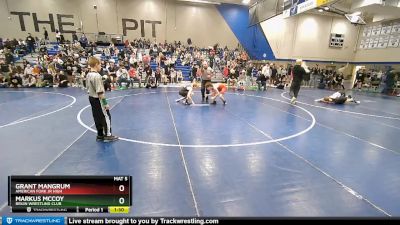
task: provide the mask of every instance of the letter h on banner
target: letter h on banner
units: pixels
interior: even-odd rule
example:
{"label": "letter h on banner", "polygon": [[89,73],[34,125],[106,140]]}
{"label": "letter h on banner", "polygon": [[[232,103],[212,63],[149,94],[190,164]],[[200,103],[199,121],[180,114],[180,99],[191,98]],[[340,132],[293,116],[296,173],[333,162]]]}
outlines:
{"label": "letter h on banner", "polygon": [[36,13],[32,13],[33,20],[34,26],[36,32],[39,32],[39,24],[49,24],[51,28],[51,31],[54,32],[55,32],[55,28],[53,14],[49,14],[49,21],[41,20],[43,21],[38,20],[37,15]]}

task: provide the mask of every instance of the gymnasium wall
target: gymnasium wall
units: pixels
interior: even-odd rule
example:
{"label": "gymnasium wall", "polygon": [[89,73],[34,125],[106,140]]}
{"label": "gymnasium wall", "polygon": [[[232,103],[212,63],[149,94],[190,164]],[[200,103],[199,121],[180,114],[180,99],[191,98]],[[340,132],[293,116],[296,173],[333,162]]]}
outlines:
{"label": "gymnasium wall", "polygon": [[[293,59],[300,58],[310,60],[333,61],[339,61],[346,62],[353,61],[354,57],[354,47],[356,44],[358,29],[352,25],[345,19],[338,17],[325,16],[314,14],[303,14],[284,19],[281,14],[261,23],[261,26],[270,45],[277,59]],[[343,48],[333,48],[329,47],[330,33],[337,33],[344,34],[345,40]]]}
{"label": "gymnasium wall", "polygon": [[[377,63],[389,63],[394,62],[399,63],[400,59],[400,53],[399,48],[371,49],[362,50],[358,48],[362,36],[359,30],[362,31],[363,26],[354,26],[344,18],[333,16],[327,16],[315,14],[308,14],[307,13],[285,19],[280,15],[260,23],[264,33],[277,59],[293,59],[300,58],[309,60],[334,62]],[[345,40],[343,48],[333,48],[329,47],[329,39],[331,33],[339,33],[344,35]],[[369,26],[378,24],[377,22],[369,25]]]}
{"label": "gymnasium wall", "polygon": [[378,49],[362,50],[358,50],[355,56],[354,62],[384,62],[388,63],[390,62],[397,63],[397,65],[400,61],[400,52],[399,48],[389,48],[385,49]]}
{"label": "gymnasium wall", "polygon": [[[64,36],[68,39],[72,38],[70,32],[80,28],[86,33],[94,33],[103,32],[117,34],[123,34],[125,29],[126,37],[130,39],[143,37],[151,39],[155,38],[159,41],[180,41],[185,42],[190,37],[195,45],[203,47],[211,46],[217,43],[223,46],[234,47],[238,46],[238,40],[215,6],[211,5],[198,4],[194,5],[187,3],[170,0],[59,0],[0,0],[0,37],[7,38],[25,38],[30,31],[34,36],[42,37],[44,25],[49,32],[52,25],[39,23],[37,33],[35,29],[34,16],[40,21],[49,21],[52,15],[55,29],[60,29],[60,24],[65,33]],[[22,16],[26,31],[22,31],[20,18]],[[50,38],[54,40],[55,33],[50,32]],[[92,7],[97,4],[97,11]],[[22,15],[23,12],[30,15]],[[73,22],[73,26],[67,24]]]}
{"label": "gymnasium wall", "polygon": [[[357,51],[355,55],[354,61],[359,62],[395,62],[399,63],[400,61],[400,47],[394,48],[393,48],[387,47],[389,48],[377,49],[362,49],[358,48]],[[374,23],[368,24],[368,26],[374,26],[381,25],[381,22],[378,22]],[[358,44],[357,48],[360,44],[363,38],[361,32],[358,40]]]}

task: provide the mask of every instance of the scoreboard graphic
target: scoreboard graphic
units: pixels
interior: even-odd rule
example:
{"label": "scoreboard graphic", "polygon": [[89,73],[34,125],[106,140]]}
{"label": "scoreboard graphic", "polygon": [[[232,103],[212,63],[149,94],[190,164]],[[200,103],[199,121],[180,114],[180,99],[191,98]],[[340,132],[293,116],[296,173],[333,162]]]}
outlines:
{"label": "scoreboard graphic", "polygon": [[132,181],[131,176],[8,176],[8,203],[12,212],[35,213],[65,213],[69,212],[78,213],[128,213],[129,209],[132,204]]}

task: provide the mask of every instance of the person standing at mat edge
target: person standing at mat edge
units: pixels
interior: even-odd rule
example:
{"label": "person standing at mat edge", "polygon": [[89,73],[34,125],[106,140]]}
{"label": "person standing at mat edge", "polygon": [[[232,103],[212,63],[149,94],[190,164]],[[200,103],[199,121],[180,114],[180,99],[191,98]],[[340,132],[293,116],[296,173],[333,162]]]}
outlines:
{"label": "person standing at mat edge", "polygon": [[290,94],[292,98],[291,100],[291,104],[295,104],[299,93],[302,81],[306,73],[305,69],[302,66],[302,60],[297,58],[295,66],[293,68],[293,74],[292,81],[290,89]]}
{"label": "person standing at mat edge", "polygon": [[111,116],[109,110],[109,106],[106,98],[104,93],[105,93],[102,77],[99,73],[101,69],[101,64],[100,60],[95,57],[90,57],[88,63],[91,71],[87,74],[86,83],[88,91],[90,104],[92,109],[92,113],[97,131],[97,135],[96,140],[99,141],[109,142],[118,140],[119,138],[117,136],[113,136],[111,132]]}

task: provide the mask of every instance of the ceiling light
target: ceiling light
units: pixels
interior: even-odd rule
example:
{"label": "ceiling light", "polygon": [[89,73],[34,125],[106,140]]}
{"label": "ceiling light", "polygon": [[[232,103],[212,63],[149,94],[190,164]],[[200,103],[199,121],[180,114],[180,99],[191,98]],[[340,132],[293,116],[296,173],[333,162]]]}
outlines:
{"label": "ceiling light", "polygon": [[330,8],[328,7],[324,7],[325,12],[326,11],[330,10]]}
{"label": "ceiling light", "polygon": [[318,12],[324,12],[324,10],[323,9],[319,9]]}
{"label": "ceiling light", "polygon": [[245,4],[249,4],[250,2],[250,0],[243,0],[242,3]]}
{"label": "ceiling light", "polygon": [[350,15],[356,16],[360,16],[362,14],[360,13],[362,12],[358,11],[353,13]]}

